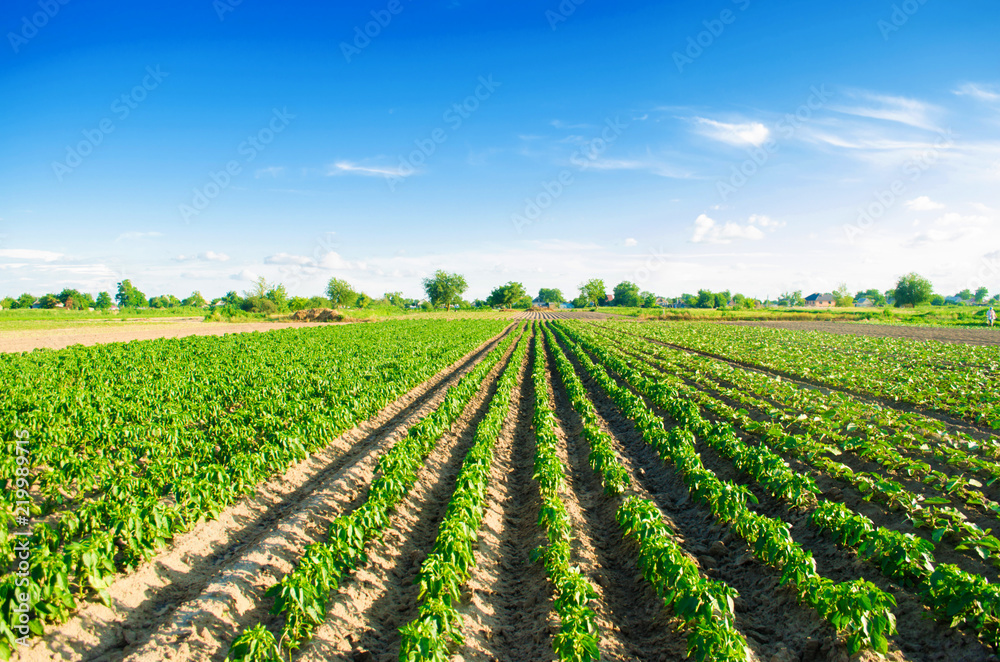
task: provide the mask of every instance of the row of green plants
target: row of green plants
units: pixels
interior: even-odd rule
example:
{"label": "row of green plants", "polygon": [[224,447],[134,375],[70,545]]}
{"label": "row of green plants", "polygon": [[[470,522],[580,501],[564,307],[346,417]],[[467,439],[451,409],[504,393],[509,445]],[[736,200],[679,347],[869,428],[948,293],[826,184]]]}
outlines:
{"label": "row of green plants", "polygon": [[462,413],[468,403],[479,390],[486,377],[510,348],[518,333],[510,334],[457,383],[449,388],[437,408],[408,429],[407,433],[379,458],[374,479],[362,504],[352,512],[340,515],[332,522],[326,539],[309,545],[295,568],[267,591],[267,596],[275,599],[270,613],[284,616],[284,623],[278,639],[261,624],[247,630],[234,640],[227,659],[234,661],[271,661],[279,659],[281,648],[292,650],[298,648],[325,619],[328,600],[332,592],[338,590],[344,577],[368,560],[364,551],[366,544],[383,534],[389,526],[389,514],[412,487],[427,456]]}
{"label": "row of green plants", "polygon": [[971,421],[993,429],[1000,429],[1000,383],[995,376],[1000,364],[1000,352],[997,348],[850,335],[743,326],[700,324],[645,324],[638,330],[645,336],[714,355],[781,372],[836,388],[852,390],[896,402],[903,402]]}
{"label": "row of green plants", "polygon": [[[625,538],[633,541],[637,546],[639,563],[644,576],[664,602],[688,626],[688,654],[699,662],[710,660],[741,662],[752,658],[746,641],[736,628],[733,607],[737,592],[723,583],[705,578],[676,541],[655,505],[647,500],[632,496],[623,500],[617,508],[616,519]],[[628,486],[628,475],[615,452],[610,436],[599,427],[597,412],[572,364],[565,355],[551,330],[545,327],[546,341],[572,405],[584,423],[583,437],[590,443],[590,467],[601,476],[607,497],[618,497]]]}
{"label": "row of green plants", "polygon": [[464,641],[462,633],[462,616],[459,609],[463,587],[470,577],[474,564],[479,530],[485,509],[495,445],[508,415],[512,395],[516,387],[530,343],[530,332],[525,332],[519,342],[500,379],[485,416],[476,429],[472,445],[465,457],[433,548],[421,565],[416,581],[419,587],[418,617],[400,629],[401,639],[399,662],[447,662],[454,648]]}
{"label": "row of green plants", "polygon": [[[454,326],[442,332],[429,326],[352,330],[307,329],[233,336],[133,342],[6,357],[0,363],[0,373],[19,376],[3,382],[0,424],[8,441],[20,430],[28,430],[32,465],[27,481],[33,528],[30,537],[30,630],[42,635],[46,623],[64,622],[83,600],[93,596],[109,605],[108,589],[117,570],[132,568],[200,520],[211,518],[276,472],[305,457],[499,331],[503,326],[480,323]],[[13,513],[18,491],[10,488],[15,472],[9,465],[15,454],[4,459],[8,487],[0,511],[0,551],[8,568],[14,563]],[[5,642],[11,645],[10,629],[18,620],[14,574],[0,577],[0,618]]]}
{"label": "row of green plants", "polygon": [[[867,647],[881,653],[887,652],[889,636],[895,633],[894,597],[862,579],[838,583],[818,574],[812,555],[795,542],[786,522],[751,511],[747,504],[756,502],[756,498],[746,486],[721,481],[713,472],[705,467],[695,449],[693,432],[680,423],[667,432],[661,419],[648,407],[641,397],[616,382],[601,365],[594,363],[577,341],[581,341],[604,362],[606,351],[565,324],[557,324],[556,329],[561,341],[568,346],[587,372],[634,423],[642,436],[664,460],[675,465],[695,501],[706,504],[714,517],[723,523],[729,524],[737,535],[747,542],[756,558],[782,572],[781,583],[794,585],[799,600],[813,608],[836,629],[845,633],[848,651],[853,654]],[[637,381],[638,375],[626,366],[619,374],[628,384]]]}
{"label": "row of green plants", "polygon": [[548,544],[533,551],[532,560],[543,562],[548,578],[554,589],[554,606],[560,622],[559,630],[553,638],[552,644],[556,658],[562,662],[592,662],[600,659],[599,638],[596,614],[589,603],[598,597],[597,591],[576,565],[571,565],[572,536],[572,523],[559,492],[566,487],[565,469],[557,454],[558,440],[556,433],[556,423],[548,388],[545,352],[540,336],[536,335],[535,356],[532,371],[534,399],[533,419],[536,447],[533,478],[538,484],[542,502],[539,523],[545,528]]}
{"label": "row of green plants", "polygon": [[[998,647],[998,620],[1000,588],[953,565],[934,566],[933,544],[914,535],[877,527],[865,516],[854,513],[843,504],[821,500],[810,516],[810,522],[821,529],[831,530],[839,543],[857,549],[859,556],[879,565],[884,575],[905,586],[914,588],[921,598],[939,617],[951,619],[951,626],[966,625],[972,627],[983,641],[996,651]],[[648,379],[640,376],[638,382],[631,382],[637,389],[665,408],[671,407],[648,385],[657,378]],[[615,351],[621,354],[621,350],[599,348],[600,356],[618,371],[627,369],[621,358],[614,356]],[[726,450],[710,443],[723,455],[727,455]],[[787,501],[794,502],[786,495],[775,495]]]}
{"label": "row of green plants", "polygon": [[[950,504],[952,499],[958,499],[970,508],[982,508],[995,513],[1000,512],[1000,505],[986,497],[981,490],[983,484],[974,479],[932,469],[928,463],[915,461],[900,454],[896,445],[905,445],[906,431],[887,437],[877,426],[868,426],[865,436],[851,436],[828,424],[830,416],[811,416],[791,410],[783,411],[745,394],[742,389],[706,379],[704,375],[684,369],[678,361],[663,364],[669,372],[659,375],[715,415],[732,423],[742,430],[760,437],[763,443],[784,452],[793,453],[815,469],[851,484],[869,500],[874,500],[891,508],[903,510],[916,526],[929,530],[935,543],[945,539],[955,544],[959,551],[967,550],[996,565],[1000,565],[1000,541],[991,532],[970,521],[966,514]],[[853,469],[835,458],[846,451],[858,455],[861,459],[875,461],[888,470],[915,478],[937,492],[939,497],[914,494],[898,481],[878,473]],[[679,373],[707,390],[711,390],[748,407],[766,413],[771,421],[756,421],[746,409],[737,409],[705,391],[687,386],[680,377],[668,373]],[[618,335],[615,340],[646,362],[650,362],[641,341]],[[861,435],[860,429],[845,431]],[[659,350],[651,349],[652,354],[659,356]],[[921,446],[931,449],[925,441]]]}

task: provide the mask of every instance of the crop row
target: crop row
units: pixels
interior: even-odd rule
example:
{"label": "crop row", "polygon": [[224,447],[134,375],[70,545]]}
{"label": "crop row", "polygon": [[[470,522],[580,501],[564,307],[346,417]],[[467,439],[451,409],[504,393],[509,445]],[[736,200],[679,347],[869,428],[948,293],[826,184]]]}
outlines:
{"label": "crop row", "polygon": [[[768,422],[755,421],[746,410],[739,410],[706,392],[688,387],[678,377],[664,376],[679,390],[698,402],[712,413],[785,452],[792,452],[818,470],[854,485],[865,497],[904,511],[915,525],[931,531],[935,542],[947,537],[955,541],[959,550],[971,550],[981,558],[1000,565],[1000,540],[969,520],[965,514],[950,505],[950,498],[960,498],[967,506],[987,508],[997,514],[1000,505],[987,498],[979,489],[983,486],[975,480],[934,470],[925,462],[916,462],[900,455],[893,441],[901,444],[905,435],[886,436],[876,427],[869,427],[865,437],[848,437],[827,425],[827,418],[766,409],[764,403],[747,396],[739,387],[728,387],[684,368],[678,361],[667,364],[673,372],[678,372],[702,386],[748,407],[768,411],[772,420]],[[920,479],[943,496],[929,497],[913,494],[897,481],[873,472],[854,470],[834,458],[849,450],[866,460],[875,461],[887,469]],[[616,341],[639,355],[643,355],[642,341],[619,335]],[[820,439],[829,439],[835,446]]]}
{"label": "crop row", "polygon": [[[280,640],[282,647],[296,649],[325,619],[329,594],[338,589],[343,578],[366,560],[364,549],[367,543],[383,534],[389,523],[388,514],[412,486],[425,459],[440,438],[461,415],[468,403],[481,387],[483,381],[514,341],[516,334],[511,333],[455,385],[448,389],[440,405],[432,412],[410,427],[406,435],[379,458],[376,477],[370,486],[364,503],[352,512],[338,516],[331,524],[327,539],[308,546],[297,567],[267,592],[274,600],[272,614],[286,614]],[[229,654],[231,660],[271,660],[280,658],[278,642],[262,625],[246,631],[234,641]]]}
{"label": "crop row", "polygon": [[554,589],[554,606],[560,621],[560,627],[553,639],[553,650],[559,662],[592,662],[600,659],[599,636],[595,613],[588,603],[597,597],[597,592],[578,567],[571,565],[572,523],[559,492],[565,488],[565,469],[557,454],[558,441],[555,429],[555,418],[548,389],[545,353],[540,336],[536,335],[535,359],[532,370],[534,401],[533,419],[536,447],[533,477],[538,484],[541,498],[540,524],[545,528],[548,544],[535,550],[532,555],[532,561],[543,561],[548,578]]}
{"label": "crop row", "polygon": [[[655,505],[647,500],[634,496],[623,500],[617,508],[616,520],[625,538],[635,542],[639,551],[639,563],[644,576],[664,602],[691,630],[688,636],[688,653],[698,661],[712,660],[742,662],[751,658],[747,642],[736,628],[733,607],[736,591],[722,582],[705,578],[674,538]],[[601,475],[607,497],[619,496],[628,485],[628,474],[617,457],[610,436],[599,427],[597,412],[574,368],[563,352],[550,329],[545,327],[546,340],[571,403],[584,423],[583,435],[590,445],[590,466]]]}
{"label": "crop row", "polygon": [[[935,568],[932,544],[915,536],[874,526],[868,518],[852,512],[843,504],[821,501],[810,517],[810,522],[820,528],[833,531],[838,542],[857,549],[860,556],[879,565],[884,575],[906,586],[916,586],[918,595],[938,615],[950,618],[953,626],[964,624],[971,626],[986,644],[998,650],[998,620],[1000,588],[953,565],[942,565]],[[649,387],[651,381],[639,376],[636,388],[673,413],[677,406],[665,401],[662,395]],[[729,436],[728,446],[707,442],[725,456],[732,456],[732,446],[746,445]],[[601,356],[620,371],[626,369],[621,361],[605,351]],[[794,503],[788,494],[775,494],[784,500]],[[753,471],[741,468],[755,478],[759,478]],[[705,435],[709,440],[712,436],[713,430]]]}
{"label": "crop row", "polygon": [[[730,524],[737,535],[746,541],[757,559],[782,571],[781,582],[795,585],[800,600],[810,606],[839,631],[846,631],[848,649],[852,654],[866,646],[880,652],[887,651],[887,637],[895,632],[894,598],[869,582],[862,580],[837,583],[818,574],[812,556],[793,540],[788,525],[781,520],[756,513],[748,508],[747,503],[756,500],[746,487],[719,480],[711,470],[705,468],[695,449],[693,432],[680,422],[668,432],[661,419],[631,390],[616,383],[601,366],[593,362],[577,341],[581,342],[604,362],[611,358],[598,344],[560,323],[557,332],[591,376],[634,423],[646,442],[653,446],[664,460],[673,463],[678,469],[693,498],[706,505],[719,521]],[[625,366],[618,374],[628,383],[634,384],[638,376]]]}
{"label": "crop row", "polygon": [[[92,594],[109,603],[108,587],[117,569],[132,567],[202,518],[211,518],[264,479],[329,442],[338,433],[369,416],[423,379],[486,339],[497,330],[495,326],[474,324],[451,326],[451,333],[435,334],[424,324],[376,331],[332,336],[324,328],[243,336],[135,343],[37,353],[0,361],[3,371],[15,366],[25,371],[20,381],[5,385],[6,399],[0,411],[5,437],[17,430],[29,431],[32,467],[26,488],[4,492],[32,502],[30,514],[38,520],[27,540],[31,548],[29,597],[33,608],[28,628],[36,635],[43,633],[44,623],[65,621],[80,599]],[[14,626],[19,626],[14,574],[0,578],[0,657],[12,646]],[[253,371],[260,379],[257,391],[243,393],[222,387],[222,376],[256,358],[271,372],[266,376]],[[153,379],[136,379],[135,358],[161,357],[172,370],[152,364]],[[140,425],[142,410],[110,397],[129,384],[151,423]],[[55,374],[63,376],[51,393],[31,390],[29,377],[48,384]],[[5,559],[13,559],[13,537],[4,525],[0,543]],[[220,397],[244,396],[245,401],[223,409],[209,402]],[[3,515],[7,526],[15,514],[9,497]],[[150,404],[151,392],[167,399],[159,408]],[[322,379],[302,372],[303,367],[316,369]],[[169,353],[182,353],[192,350],[184,359],[169,358]],[[176,420],[164,419],[162,410],[177,413]],[[177,389],[164,392],[160,379]],[[208,384],[195,382],[196,374],[205,377]],[[314,365],[317,356],[330,365]]]}
{"label": "crop row", "polygon": [[[703,324],[644,325],[641,330],[643,335],[711,354],[790,374],[837,388],[853,390],[894,401],[902,401],[1000,429],[1000,384],[993,375],[999,356],[995,348],[980,348],[991,357],[989,364],[977,368],[969,365],[960,370],[947,366],[936,367],[932,362],[918,359],[935,352],[936,344],[881,339],[894,348],[873,361],[870,354],[859,352],[852,356],[851,351],[861,342],[854,336],[810,335],[806,332],[739,326]],[[979,350],[963,346],[950,351],[972,354]],[[813,338],[822,338],[822,347],[809,341]],[[912,360],[900,360],[908,354]]]}
{"label": "crop row", "polygon": [[516,387],[528,348],[530,332],[524,332],[500,379],[485,416],[476,428],[472,446],[465,457],[433,548],[421,565],[417,578],[420,602],[417,618],[400,629],[402,638],[399,658],[401,662],[446,662],[450,656],[448,650],[464,641],[461,631],[462,619],[459,609],[462,588],[470,576],[474,564],[479,530],[485,508],[493,457],[493,449],[507,417],[512,394]]}

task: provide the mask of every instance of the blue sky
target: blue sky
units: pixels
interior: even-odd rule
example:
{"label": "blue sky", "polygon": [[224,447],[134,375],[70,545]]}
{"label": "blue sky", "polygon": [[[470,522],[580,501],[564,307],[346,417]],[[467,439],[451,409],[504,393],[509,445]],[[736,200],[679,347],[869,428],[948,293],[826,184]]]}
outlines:
{"label": "blue sky", "polygon": [[319,294],[332,276],[344,278],[373,295],[396,290],[418,297],[421,278],[440,268],[465,274],[472,299],[509,280],[571,292],[585,279],[631,280],[660,295],[725,288],[763,297],[793,289],[828,291],[845,281],[851,289],[889,288],[901,274],[917,270],[947,294],[975,284],[1000,292],[1000,50],[996,49],[1000,6],[987,0],[811,3],[728,0],[700,3],[580,0],[508,3],[390,0],[344,3],[183,0],[152,8],[147,3],[9,0],[1,8],[0,124],[0,294],[41,293],[73,287],[97,293],[128,277],[146,294],[241,291],[258,275],[284,283],[293,294]]}

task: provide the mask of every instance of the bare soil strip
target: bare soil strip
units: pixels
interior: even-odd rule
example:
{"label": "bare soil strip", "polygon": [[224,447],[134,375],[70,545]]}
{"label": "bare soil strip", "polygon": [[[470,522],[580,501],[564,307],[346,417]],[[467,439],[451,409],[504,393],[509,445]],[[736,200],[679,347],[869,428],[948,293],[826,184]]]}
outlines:
{"label": "bare soil strip", "polygon": [[476,428],[485,415],[496,388],[500,374],[515,349],[512,343],[506,356],[493,370],[450,432],[445,435],[428,458],[419,479],[409,495],[391,516],[391,529],[381,541],[377,541],[366,550],[369,561],[344,582],[329,604],[327,621],[303,647],[297,659],[301,661],[336,660],[397,660],[399,652],[400,638],[398,629],[417,616],[418,586],[414,583],[421,564],[432,548],[466,454],[472,445]]}
{"label": "bare soil strip", "polygon": [[[531,551],[547,542],[544,531],[538,524],[541,501],[537,485],[532,478],[535,445],[532,424],[533,401],[530,373],[534,354],[530,351],[521,373],[518,389],[512,394],[510,414],[495,448],[488,495],[488,504],[480,531],[479,546],[475,554],[476,567],[468,584],[468,594],[462,608],[466,643],[457,652],[456,660],[484,662],[509,662],[553,660],[551,636],[558,628],[552,605],[552,592],[541,564],[530,562]],[[539,339],[536,334],[533,351],[539,351]]]}
{"label": "bare soil strip", "polygon": [[[66,624],[51,629],[29,649],[20,651],[20,660],[118,660],[141,649],[151,654],[149,659],[163,659],[165,645],[176,656],[211,645],[201,638],[210,634],[206,628],[223,631],[226,642],[233,637],[236,624],[248,621],[260,596],[291,564],[304,545],[324,535],[326,523],[369,483],[379,452],[389,447],[401,433],[440,403],[448,386],[456,382],[510,330],[508,329],[391,404],[373,418],[332,441],[330,445],[262,486],[259,493],[226,509],[216,520],[203,522],[175,539],[173,546],[131,574],[119,578],[110,590],[115,610],[111,610],[98,603],[89,603]],[[206,657],[199,651],[193,657]]]}
{"label": "bare soil strip", "polygon": [[812,610],[798,604],[793,588],[780,585],[780,572],[756,561],[746,543],[715,522],[707,508],[693,503],[680,475],[660,459],[653,448],[646,444],[633,424],[587,374],[565,346],[567,356],[583,381],[598,413],[603,418],[602,427],[613,437],[619,457],[628,470],[635,487],[657,504],[669,525],[677,532],[677,540],[695,559],[707,576],[723,581],[738,591],[739,597],[736,602],[736,627],[745,637],[758,659],[773,662],[813,661],[847,659],[846,651],[833,629]]}
{"label": "bare soil strip", "polygon": [[25,352],[40,348],[60,349],[75,345],[87,346],[106,343],[192,336],[209,336],[258,331],[263,332],[283,329],[330,325],[335,323],[250,322],[238,323],[212,323],[182,318],[178,321],[152,317],[149,321],[123,323],[118,320],[105,324],[97,323],[76,328],[68,328],[37,330],[21,330],[4,332],[0,338],[0,353]]}
{"label": "bare soil strip", "polygon": [[[821,534],[809,523],[807,512],[792,508],[772,497],[756,482],[736,470],[731,461],[719,456],[716,451],[699,440],[697,449],[706,468],[712,470],[722,480],[748,485],[760,503],[751,509],[765,515],[783,520],[790,525],[793,538],[814,556],[818,573],[836,582],[841,582],[864,578],[895,597],[899,608],[895,609],[899,634],[891,638],[889,660],[962,660],[982,662],[993,659],[987,648],[978,641],[974,633],[961,632],[927,618],[927,612],[916,594],[900,587],[885,577],[878,568],[859,559],[853,550],[838,546],[829,536]],[[666,421],[668,427],[674,424],[668,414],[644,397],[648,406]],[[615,374],[608,371],[616,381],[643,397]]]}
{"label": "bare soil strip", "polygon": [[[556,434],[560,441],[559,456],[566,467],[569,488],[562,498],[573,523],[574,537],[574,561],[594,584],[600,598],[594,605],[598,617],[602,660],[626,662],[632,660],[662,661],[682,659],[686,656],[686,639],[678,629],[679,622],[671,619],[652,587],[645,581],[639,569],[635,546],[626,542],[615,519],[616,510],[622,499],[604,495],[599,474],[590,468],[588,459],[590,448],[581,435],[582,421],[571,404],[550,356],[549,361],[550,392],[554,397],[554,407],[558,423]],[[652,497],[634,480],[630,493],[646,498]],[[635,472],[627,460],[622,460],[633,476]]]}

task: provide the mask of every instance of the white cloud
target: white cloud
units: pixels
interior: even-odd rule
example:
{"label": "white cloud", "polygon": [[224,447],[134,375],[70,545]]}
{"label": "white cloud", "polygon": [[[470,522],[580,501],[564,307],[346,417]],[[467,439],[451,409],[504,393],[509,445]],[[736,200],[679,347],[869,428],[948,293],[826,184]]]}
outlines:
{"label": "white cloud", "polygon": [[855,92],[848,95],[856,98],[859,97],[868,103],[867,105],[851,106],[832,106],[831,110],[845,114],[900,123],[918,128],[932,130],[939,130],[934,122],[930,119],[930,115],[938,109],[918,100],[895,96],[874,94],[867,92]]}
{"label": "white cloud", "polygon": [[626,238],[624,242],[624,245],[628,247],[639,245],[636,239],[632,238]]}
{"label": "white cloud", "polygon": [[115,241],[130,240],[145,238],[159,237],[163,236],[163,233],[155,231],[147,232],[142,232],[133,231],[129,232],[123,233],[117,237]]}
{"label": "white cloud", "polygon": [[207,261],[224,262],[229,260],[230,258],[226,253],[218,253],[214,251],[206,251],[202,253],[194,255],[180,255],[174,260],[181,262],[194,261],[198,260],[203,261]]}
{"label": "white cloud", "polygon": [[275,178],[283,174],[286,169],[282,166],[269,166],[271,167],[262,168],[255,171],[255,178],[259,178],[267,176]]}
{"label": "white cloud", "polygon": [[991,102],[995,102],[1000,101],[1000,93],[995,92],[993,87],[983,86],[972,83],[964,83],[957,88],[953,93],[960,96],[970,96],[982,101]]}
{"label": "white cloud", "polygon": [[736,124],[720,122],[706,118],[696,117],[697,129],[700,134],[715,140],[736,146],[752,145],[759,146],[769,139],[770,131],[766,126],[758,122],[753,122]]}
{"label": "white cloud", "polygon": [[730,243],[735,239],[759,240],[764,237],[764,232],[753,224],[741,225],[730,222],[720,226],[716,221],[704,214],[700,214],[695,221],[694,230],[691,239],[691,243],[701,243],[724,244]]}
{"label": "white cloud", "polygon": [[231,275],[230,274],[230,279],[234,280],[249,281],[255,281],[258,277],[256,273],[248,269],[244,269],[239,272]]}
{"label": "white cloud", "polygon": [[749,225],[754,225],[772,231],[785,226],[785,223],[780,221],[775,220],[765,215],[754,214],[749,217],[748,222]]}
{"label": "white cloud", "polygon": [[367,166],[354,163],[347,161],[341,161],[328,166],[326,173],[329,177],[344,174],[356,174],[366,176],[383,176],[406,177],[412,174],[412,170],[404,172],[403,168],[388,166]]}
{"label": "white cloud", "polygon": [[905,204],[907,208],[913,211],[927,211],[943,209],[945,205],[933,201],[927,196],[920,196],[912,200],[907,201]]}
{"label": "white cloud", "polygon": [[283,265],[298,265],[300,266],[315,265],[315,261],[311,258],[304,256],[294,255],[282,252],[269,256],[264,259],[264,264]]}
{"label": "white cloud", "polygon": [[52,262],[64,258],[63,254],[50,251],[27,249],[0,249],[0,258],[36,260],[41,260],[45,262]]}

